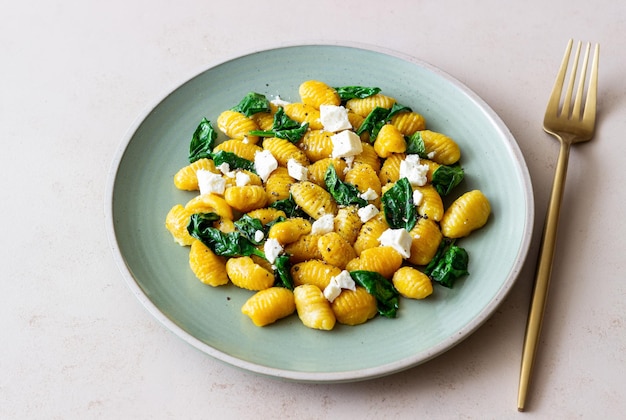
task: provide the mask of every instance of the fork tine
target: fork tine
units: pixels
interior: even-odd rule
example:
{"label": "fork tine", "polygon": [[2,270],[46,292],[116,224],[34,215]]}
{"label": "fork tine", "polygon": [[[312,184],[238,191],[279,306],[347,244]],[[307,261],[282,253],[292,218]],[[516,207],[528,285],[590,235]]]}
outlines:
{"label": "fork tine", "polygon": [[591,44],[589,42],[586,47],[585,54],[582,65],[581,70],[578,87],[574,103],[572,114],[573,118],[579,119],[581,115],[581,108],[585,82],[586,80],[586,75],[589,58],[590,48]]}
{"label": "fork tine", "polygon": [[597,92],[598,82],[598,73],[599,51],[599,44],[595,44],[594,51],[594,55],[592,65],[588,91],[583,114],[583,121],[590,124],[594,124],[596,115]]}
{"label": "fork tine", "polygon": [[570,113],[570,107],[572,95],[574,87],[575,80],[578,67],[578,64],[582,42],[578,41],[577,47],[575,55],[572,69],[569,80],[567,89],[563,103],[561,113],[564,116],[569,117]]}
{"label": "fork tine", "polygon": [[563,59],[556,79],[548,102],[547,109],[548,110],[556,115],[558,114],[559,107],[561,95],[566,74],[567,69],[573,41],[574,40],[570,39],[567,45]]}

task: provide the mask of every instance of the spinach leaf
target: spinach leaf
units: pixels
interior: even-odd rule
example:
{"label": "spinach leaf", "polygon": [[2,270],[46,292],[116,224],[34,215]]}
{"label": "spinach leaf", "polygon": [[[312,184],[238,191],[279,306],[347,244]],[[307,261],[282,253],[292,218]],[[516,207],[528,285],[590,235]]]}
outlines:
{"label": "spinach leaf", "polygon": [[269,102],[265,96],[261,94],[253,92],[249,92],[239,103],[239,104],[231,109],[233,111],[239,112],[243,114],[248,117],[254,114],[261,112],[271,112]]}
{"label": "spinach leaf", "polygon": [[[247,214],[243,214],[238,220],[233,223],[239,233],[255,245],[259,245],[265,239],[266,233],[262,222],[258,219],[251,217]],[[263,238],[259,241],[255,240],[255,235],[258,230],[264,233]]]}
{"label": "spinach leaf", "polygon": [[359,196],[360,192],[354,185],[340,181],[333,164],[330,164],[325,174],[324,180],[327,188],[331,195],[339,205],[347,206],[348,205],[355,204],[360,207],[364,207],[369,203],[364,199]]}
{"label": "spinach leaf", "polygon": [[276,201],[269,206],[269,207],[284,211],[287,218],[300,217],[307,219],[309,219],[309,217],[296,203],[291,194],[288,198],[281,200]]}
{"label": "spinach leaf", "polygon": [[356,134],[360,135],[367,131],[370,135],[370,142],[373,143],[377,136],[379,131],[386,123],[390,121],[393,116],[401,112],[411,112],[411,108],[397,103],[394,103],[391,109],[381,108],[383,107],[377,107],[372,110],[365,119],[357,131]]}
{"label": "spinach leaf", "polygon": [[339,95],[342,102],[352,99],[357,98],[361,99],[369,97],[378,93],[382,90],[377,87],[350,86],[345,86],[343,87],[336,87],[334,88]]}
{"label": "spinach leaf", "polygon": [[247,170],[256,173],[254,163],[231,152],[221,150],[216,153],[210,154],[216,166],[219,166],[224,163],[228,163],[230,170],[241,169]]}
{"label": "spinach leaf", "polygon": [[384,124],[386,124],[388,113],[389,115],[389,110],[385,108],[380,107],[376,107],[370,112],[356,132],[357,135],[360,135],[366,132],[370,134],[370,143],[374,141],[378,133]]}
{"label": "spinach leaf", "polygon": [[387,116],[387,120],[391,120],[392,117],[399,113],[404,112],[411,112],[412,110],[410,107],[396,103],[394,103]]}
{"label": "spinach leaf", "polygon": [[414,227],[417,222],[418,216],[417,209],[413,201],[413,190],[407,178],[403,177],[397,181],[394,185],[382,195],[381,199],[385,217],[387,222],[391,228],[396,229],[403,228],[409,231]]}
{"label": "spinach leaf", "polygon": [[192,237],[200,240],[216,254],[222,256],[232,257],[256,255],[265,259],[265,254],[261,251],[248,239],[240,233],[236,231],[228,233],[224,233],[212,226],[212,222],[216,220],[215,217],[208,217],[204,214],[195,214],[190,217],[190,222],[187,228]]}
{"label": "spinach leaf", "polygon": [[454,241],[444,240],[440,245],[437,252],[431,261],[427,266],[424,271],[434,281],[448,288],[452,288],[456,279],[469,274],[467,270],[469,261],[469,257],[465,249],[455,245]]}
{"label": "spinach leaf", "polygon": [[417,154],[421,158],[426,159],[428,158],[425,145],[421,135],[421,131],[418,131],[413,134],[409,136],[405,136],[407,147],[405,153],[408,154]]}
{"label": "spinach leaf", "polygon": [[205,118],[203,118],[194,132],[190,145],[188,158],[190,163],[192,163],[203,158],[211,158],[211,154],[217,135],[210,121]]}
{"label": "spinach leaf", "polygon": [[453,188],[457,186],[464,178],[464,170],[457,164],[450,166],[443,165],[438,167],[434,172],[432,178],[432,184],[441,196],[445,196],[451,192]]}
{"label": "spinach leaf", "polygon": [[308,129],[309,123],[300,123],[291,119],[284,111],[284,107],[279,107],[274,117],[272,129],[267,131],[257,130],[250,131],[250,135],[254,135],[264,137],[275,137],[288,140],[293,143],[298,142],[304,135]]}
{"label": "spinach leaf", "polygon": [[283,287],[292,290],[294,289],[293,279],[290,272],[291,268],[290,258],[288,254],[283,254],[278,256],[274,263],[275,269],[275,274],[276,280],[275,285]]}
{"label": "spinach leaf", "polygon": [[350,271],[351,276],[356,283],[363,287],[372,295],[376,298],[378,313],[383,316],[390,318],[396,318],[399,302],[399,294],[390,281],[383,277],[380,273],[376,272],[362,270]]}

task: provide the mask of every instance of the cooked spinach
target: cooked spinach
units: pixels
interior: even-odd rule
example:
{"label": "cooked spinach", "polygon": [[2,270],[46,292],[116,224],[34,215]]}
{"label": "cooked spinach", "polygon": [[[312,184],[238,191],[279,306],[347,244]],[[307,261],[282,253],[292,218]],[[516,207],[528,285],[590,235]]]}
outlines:
{"label": "cooked spinach", "polygon": [[392,117],[401,112],[412,112],[411,108],[397,103],[394,103],[391,109],[379,107],[374,108],[367,116],[359,128],[356,133],[360,135],[366,132],[370,133],[370,142],[373,143],[377,136],[379,131],[386,123],[390,121]]}
{"label": "cooked spinach", "polygon": [[434,172],[432,178],[432,184],[441,196],[445,196],[451,192],[453,188],[457,186],[464,178],[464,171],[460,165],[456,164],[451,166],[441,165]]}
{"label": "cooked spinach", "polygon": [[352,184],[341,181],[338,176],[333,164],[330,164],[325,174],[324,180],[328,190],[331,195],[339,205],[346,206],[354,204],[360,207],[364,207],[368,204],[367,200],[360,197],[360,191]]}
{"label": "cooked spinach", "polygon": [[405,228],[408,232],[414,227],[417,222],[418,216],[417,209],[413,201],[413,190],[407,178],[403,177],[397,181],[394,185],[382,195],[381,199],[384,212],[385,218],[390,227],[394,229]]}
{"label": "cooked spinach", "polygon": [[359,128],[356,132],[357,136],[367,132],[370,134],[370,142],[374,141],[378,133],[382,127],[387,121],[387,117],[389,113],[389,109],[384,108],[380,107],[376,107],[369,113]]}
{"label": "cooked spinach", "polygon": [[268,99],[264,95],[257,93],[253,92],[249,92],[239,103],[239,104],[231,109],[233,111],[239,112],[243,114],[248,117],[260,112],[269,112],[271,111]]}
{"label": "cooked spinach", "polygon": [[308,219],[309,217],[296,203],[291,194],[288,198],[276,201],[268,206],[275,209],[281,210],[285,213],[287,218],[300,217]]}
{"label": "cooked spinach", "polygon": [[291,268],[290,257],[286,254],[282,254],[277,257],[274,263],[275,271],[275,277],[276,279],[275,286],[280,286],[292,290],[294,289],[293,279],[291,275]]}
{"label": "cooked spinach", "polygon": [[207,214],[195,214],[191,216],[188,228],[189,233],[195,238],[200,240],[216,254],[221,256],[234,257],[256,255],[265,259],[265,255],[261,250],[257,249],[254,243],[237,231],[224,233],[213,227],[213,222],[217,219],[213,216],[207,217]]}
{"label": "cooked spinach", "polygon": [[[238,220],[234,222],[235,228],[239,231],[241,235],[247,238],[251,242],[256,245],[262,243],[265,238],[266,234],[265,229],[261,220],[252,217],[244,213]],[[263,238],[259,241],[255,240],[255,235],[258,230],[264,233]]]}
{"label": "cooked spinach", "polygon": [[437,252],[431,261],[426,267],[424,271],[432,280],[448,288],[452,288],[456,279],[469,274],[468,270],[469,256],[465,249],[454,244],[454,240],[443,240],[440,245]]}
{"label": "cooked spinach", "polygon": [[188,160],[191,163],[203,158],[211,158],[211,152],[213,149],[215,141],[217,137],[217,133],[208,119],[202,118],[193,135],[190,144]]}
{"label": "cooked spinach", "polygon": [[300,123],[291,119],[285,112],[283,107],[279,107],[274,117],[272,129],[267,131],[257,130],[250,131],[250,135],[254,135],[264,137],[276,137],[288,140],[295,144],[297,142],[303,137],[307,130],[309,125],[308,123]]}
{"label": "cooked spinach", "polygon": [[362,270],[350,271],[351,276],[356,283],[363,287],[372,295],[376,298],[378,313],[383,316],[390,318],[396,318],[399,302],[399,294],[391,282],[382,276],[380,273],[376,272]]}
{"label": "cooked spinach", "polygon": [[256,173],[254,165],[254,162],[248,160],[244,158],[240,157],[234,153],[221,150],[210,155],[217,167],[226,162],[229,166],[230,170],[241,169],[247,170]]}
{"label": "cooked spinach", "polygon": [[424,158],[424,159],[428,158],[424,142],[421,135],[421,131],[418,131],[413,134],[409,136],[405,136],[406,145],[407,145],[405,153],[408,154],[417,154],[420,158]]}
{"label": "cooked spinach", "polygon": [[341,87],[336,87],[334,88],[339,95],[342,102],[344,102],[350,99],[358,98],[361,99],[369,97],[378,93],[382,90],[377,87],[350,86],[349,86],[345,86]]}

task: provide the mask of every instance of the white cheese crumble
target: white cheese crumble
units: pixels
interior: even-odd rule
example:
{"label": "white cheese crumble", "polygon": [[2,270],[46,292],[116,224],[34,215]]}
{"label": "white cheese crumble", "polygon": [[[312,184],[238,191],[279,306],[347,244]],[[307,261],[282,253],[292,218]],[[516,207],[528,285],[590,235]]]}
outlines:
{"label": "white cheese crumble", "polygon": [[346,166],[343,171],[344,175],[348,173],[353,167],[355,156],[348,156],[344,158],[346,165]]}
{"label": "white cheese crumble", "polygon": [[363,151],[360,137],[350,130],[345,130],[331,136],[331,140],[333,145],[332,157],[337,158],[354,156],[361,153]]}
{"label": "white cheese crumble", "polygon": [[270,101],[273,104],[278,107],[283,107],[286,105],[290,104],[290,102],[283,100],[278,94],[274,99]]}
{"label": "white cheese crumble", "polygon": [[256,242],[260,242],[263,240],[264,236],[264,232],[260,230],[256,230],[254,235],[254,239]]}
{"label": "white cheese crumble", "polygon": [[427,156],[428,158],[432,160],[435,157],[436,153],[435,151],[432,151],[428,153]]}
{"label": "white cheese crumble", "polygon": [[288,174],[295,179],[299,181],[306,181],[308,178],[308,169],[292,158],[290,158],[287,163]]}
{"label": "white cheese crumble", "polygon": [[415,206],[419,206],[421,203],[423,199],[423,194],[422,192],[418,190],[414,190],[413,193],[413,202]]}
{"label": "white cheese crumble", "polygon": [[412,241],[412,238],[408,231],[404,229],[393,229],[389,228],[382,233],[378,239],[382,247],[383,246],[390,246],[400,253],[403,258],[410,258],[410,253]]}
{"label": "white cheese crumble", "polygon": [[356,290],[356,285],[354,281],[347,270],[343,270],[340,274],[331,278],[328,286],[324,289],[323,293],[327,300],[333,302],[336,297],[341,293],[342,289]]}
{"label": "white cheese crumble", "polygon": [[427,173],[429,168],[428,165],[424,165],[420,164],[420,160],[418,155],[414,154],[410,154],[400,163],[399,174],[400,178],[406,177],[412,186],[424,186],[427,182]]}
{"label": "white cheese crumble", "polygon": [[349,121],[347,109],[342,106],[330,105],[320,105],[320,120],[325,130],[331,132],[338,132],[343,130],[347,130],[353,128]]}
{"label": "white cheese crumble", "polygon": [[225,179],[220,175],[204,169],[200,169],[196,171],[200,193],[201,195],[204,194],[214,193],[220,195],[224,193],[226,185]]}
{"label": "white cheese crumble", "polygon": [[357,213],[362,222],[364,223],[368,221],[377,215],[379,212],[378,208],[374,205],[370,204],[366,206],[358,209]]}
{"label": "white cheese crumble", "polygon": [[256,151],[254,159],[254,166],[257,173],[265,183],[269,176],[278,166],[278,162],[269,150],[264,150],[262,151]]}
{"label": "white cheese crumble", "polygon": [[235,175],[235,181],[237,186],[245,186],[251,183],[251,178],[248,174],[244,172],[238,171]]}
{"label": "white cheese crumble", "polygon": [[313,222],[311,230],[311,234],[316,235],[322,235],[334,231],[334,214],[326,214]]}
{"label": "white cheese crumble", "polygon": [[[275,262],[277,257],[283,252],[283,248],[277,239],[270,238],[265,241],[264,247],[264,252],[267,260],[272,264]],[[255,236],[256,238],[256,233]]]}
{"label": "white cheese crumble", "polygon": [[228,163],[225,162],[216,167],[222,174],[226,174],[230,172],[230,167]]}
{"label": "white cheese crumble", "polygon": [[375,200],[379,197],[377,193],[371,188],[368,188],[368,190],[360,194],[359,197],[365,200],[372,201],[370,200]]}

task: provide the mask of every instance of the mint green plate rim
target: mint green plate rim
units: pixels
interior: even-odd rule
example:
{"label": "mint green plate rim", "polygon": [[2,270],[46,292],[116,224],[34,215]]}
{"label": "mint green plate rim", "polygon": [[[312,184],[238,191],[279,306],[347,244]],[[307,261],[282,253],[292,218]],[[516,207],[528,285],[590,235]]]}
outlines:
{"label": "mint green plate rim", "polygon": [[[510,291],[523,266],[530,245],[534,220],[533,192],[527,166],[513,135],[493,110],[474,92],[450,75],[421,60],[384,48],[352,44],[285,45],[236,57],[213,65],[185,81],[144,111],[129,128],[112,162],[105,192],[105,223],[112,253],[126,284],[149,313],[177,336],[199,350],[227,364],[262,375],[299,382],[334,383],[365,380],[395,373],[419,365],[445,352],[469,336],[489,318]],[[457,141],[463,150],[462,163],[467,175],[455,194],[479,187],[490,199],[493,213],[485,228],[458,242],[470,252],[470,275],[449,289],[436,286],[434,295],[423,301],[402,300],[397,319],[376,318],[358,327],[338,326],[329,333],[305,328],[295,315],[264,328],[255,327],[239,308],[252,293],[229,286],[211,289],[195,279],[188,266],[188,250],[175,244],[163,225],[166,213],[175,203],[183,204],[194,195],[174,189],[172,177],[185,164],[190,137],[202,116],[214,121],[221,111],[235,105],[249,90],[297,102],[297,85],[308,79],[320,79],[331,85],[374,85],[425,116],[428,128],[448,134]]]}

